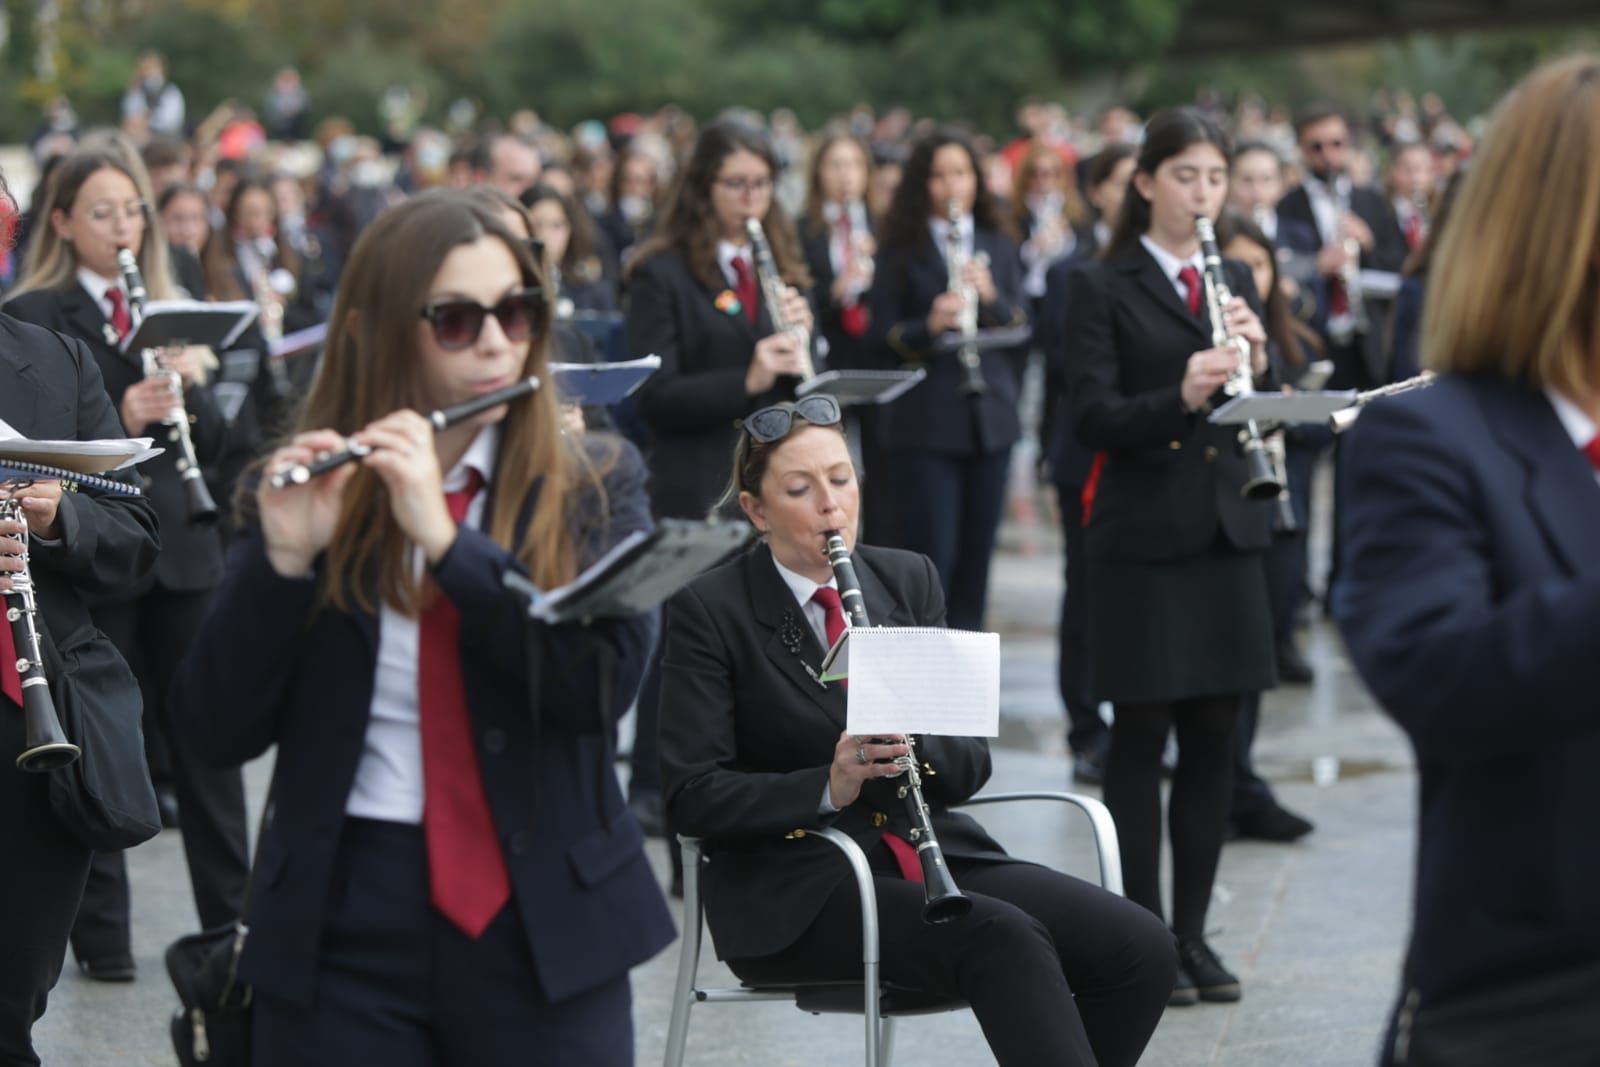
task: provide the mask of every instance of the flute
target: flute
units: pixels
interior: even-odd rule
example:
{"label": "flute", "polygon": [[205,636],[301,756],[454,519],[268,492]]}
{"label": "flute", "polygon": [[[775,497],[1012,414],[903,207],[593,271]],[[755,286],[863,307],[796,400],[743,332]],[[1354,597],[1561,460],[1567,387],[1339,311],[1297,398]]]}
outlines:
{"label": "flute", "polygon": [[[430,412],[426,417],[436,432],[445,430],[489,409],[508,403],[538,390],[541,383],[537,376],[530,375],[522,380],[451,407]],[[307,464],[292,464],[273,473],[268,480],[273,489],[305,484],[313,478],[364,457],[373,451],[371,446],[352,441],[343,450],[321,456]]]}

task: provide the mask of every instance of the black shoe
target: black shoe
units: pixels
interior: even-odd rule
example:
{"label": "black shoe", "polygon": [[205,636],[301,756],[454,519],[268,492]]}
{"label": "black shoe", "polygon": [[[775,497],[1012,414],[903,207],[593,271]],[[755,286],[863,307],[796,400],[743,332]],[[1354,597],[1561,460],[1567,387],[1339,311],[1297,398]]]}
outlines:
{"label": "black shoe", "polygon": [[1300,685],[1310,685],[1314,679],[1314,671],[1301,652],[1292,637],[1286,637],[1277,643],[1276,653],[1278,678],[1281,684]]}
{"label": "black shoe", "polygon": [[1180,968],[1177,978],[1177,984],[1169,995],[1168,1007],[1192,1006],[1198,1003],[1199,997],[1197,989],[1192,979]]}
{"label": "black shoe", "polygon": [[1178,944],[1181,970],[1184,977],[1180,977],[1180,989],[1186,982],[1194,987],[1199,1000],[1209,1002],[1234,1002],[1242,999],[1239,979],[1224,968],[1219,959],[1202,938],[1180,938]]}
{"label": "black shoe", "polygon": [[1102,733],[1086,744],[1081,751],[1074,751],[1072,776],[1075,783],[1102,786],[1104,779],[1105,767],[1110,748],[1110,735]]}
{"label": "black shoe", "polygon": [[1264,809],[1237,817],[1232,821],[1239,837],[1277,843],[1290,843],[1313,831],[1314,826],[1310,821],[1274,803]]}
{"label": "black shoe", "polygon": [[658,792],[640,792],[631,797],[628,802],[628,806],[636,818],[645,834],[652,837],[665,837],[664,812],[663,796]]}
{"label": "black shoe", "polygon": [[92,980],[111,983],[125,983],[134,981],[137,973],[136,966],[131,956],[114,956],[98,959],[80,961],[80,967],[86,976]]}
{"label": "black shoe", "polygon": [[179,806],[175,791],[169,787],[157,787],[156,796],[160,822],[163,829],[175,829],[179,827]]}

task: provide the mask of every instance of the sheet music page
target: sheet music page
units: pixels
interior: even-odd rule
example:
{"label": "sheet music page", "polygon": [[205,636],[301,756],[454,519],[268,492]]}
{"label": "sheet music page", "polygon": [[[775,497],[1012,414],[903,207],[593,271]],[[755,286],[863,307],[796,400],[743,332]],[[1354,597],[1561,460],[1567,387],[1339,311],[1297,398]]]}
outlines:
{"label": "sheet music page", "polygon": [[998,634],[930,628],[867,628],[849,630],[849,683],[847,693],[847,730],[856,735],[899,733],[990,737],[998,735],[1000,647]]}

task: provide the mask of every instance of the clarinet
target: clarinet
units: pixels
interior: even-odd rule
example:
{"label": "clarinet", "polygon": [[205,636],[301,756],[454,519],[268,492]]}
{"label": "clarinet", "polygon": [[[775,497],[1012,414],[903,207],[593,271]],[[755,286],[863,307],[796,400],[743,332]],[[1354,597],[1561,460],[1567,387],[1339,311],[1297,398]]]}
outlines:
{"label": "clarinet", "polygon": [[[966,915],[972,908],[971,899],[961,893],[951,876],[932,824],[929,810],[921,791],[921,776],[916,759],[914,738],[907,734],[906,741],[909,752],[895,761],[904,773],[896,794],[907,804],[911,822],[909,837],[916,849],[922,872],[925,900],[922,916],[924,921],[931,924],[948,922]],[[858,579],[841,532],[835,529],[827,534],[826,552],[834,573],[843,608],[848,613],[852,627],[870,627]]]}
{"label": "clarinet", "polygon": [[[946,257],[948,273],[947,292],[959,293],[963,300],[958,330],[962,340],[958,355],[964,376],[959,392],[964,395],[979,396],[989,391],[982,373],[980,353],[976,341],[979,311],[979,298],[976,288],[965,281],[964,276],[968,257],[958,228],[961,216],[961,208],[958,200],[952,197],[947,203],[947,219],[949,226],[946,241]],[[975,259],[981,264],[987,265],[986,254],[980,252]]]}
{"label": "clarinet", "polygon": [[785,287],[776,266],[772,250],[759,220],[751,216],[746,221],[746,231],[752,247],[756,275],[775,333],[791,333],[800,345],[803,357],[802,380],[810,380],[815,373],[810,354],[810,333],[798,324],[789,322],[782,309],[785,295]]}
{"label": "clarinet", "polygon": [[[168,380],[174,394],[173,405],[162,424],[169,428],[167,438],[178,446],[177,465],[185,494],[189,521],[197,525],[210,525],[219,519],[218,508],[205,482],[202,468],[193,445],[189,416],[185,408],[181,382],[178,375],[162,365],[157,349],[141,349],[140,357],[146,379],[160,376]],[[136,334],[143,319],[146,291],[133,251],[121,247],[117,253],[117,261],[127,287],[133,329]]]}
{"label": "clarinet", "polygon": [[1331,429],[1336,433],[1343,433],[1355,423],[1364,408],[1373,401],[1431,386],[1437,377],[1434,371],[1426,370],[1416,376],[1356,394],[1353,402],[1350,406],[1334,412],[1329,419]]}
{"label": "clarinet", "polygon": [[[68,741],[61,726],[48,685],[43,660],[37,622],[38,607],[26,551],[28,533],[20,534],[24,544],[23,569],[10,575],[12,589],[6,596],[10,603],[5,612],[18,656],[15,666],[20,679],[25,727],[24,749],[15,762],[19,769],[30,772],[45,772],[69,765],[80,757],[80,748]],[[0,521],[26,521],[16,492],[28,483],[11,482],[6,486],[7,496],[0,500]]]}
{"label": "clarinet", "polygon": [[[445,430],[489,409],[506,404],[535,391],[541,386],[538,376],[529,376],[512,384],[449,408],[434,411],[425,416],[436,432]],[[370,446],[351,441],[342,451],[322,455],[308,464],[291,464],[273,473],[268,480],[273,489],[305,484],[313,478],[365,457],[374,450]]]}
{"label": "clarinet", "polygon": [[[1222,388],[1229,396],[1246,396],[1254,393],[1250,345],[1244,338],[1228,335],[1222,309],[1232,298],[1223,274],[1221,258],[1211,220],[1203,215],[1195,218],[1196,233],[1202,255],[1204,291],[1214,347],[1233,347],[1238,357],[1233,373]],[[1282,497],[1286,487],[1278,476],[1259,427],[1254,420],[1249,420],[1239,435],[1239,442],[1247,464],[1248,476],[1240,495],[1251,500],[1269,500]]]}

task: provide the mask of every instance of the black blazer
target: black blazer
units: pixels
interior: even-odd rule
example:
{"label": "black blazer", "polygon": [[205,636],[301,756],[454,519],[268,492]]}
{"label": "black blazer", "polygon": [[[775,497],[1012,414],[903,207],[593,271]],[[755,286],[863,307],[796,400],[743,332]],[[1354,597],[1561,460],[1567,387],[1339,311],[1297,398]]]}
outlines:
{"label": "black blazer", "polygon": [[[817,334],[827,342],[827,368],[832,369],[862,369],[871,365],[866,335],[852,336],[845,331],[841,318],[843,308],[833,300],[832,289],[836,278],[831,257],[831,232],[828,226],[816,222],[808,216],[802,216],[797,223],[802,248],[813,283],[810,296],[812,306],[817,312]],[[866,294],[862,294],[862,303],[866,302]]]}
{"label": "black blazer", "polygon": [[[87,600],[105,597],[143,580],[155,564],[160,545],[155,512],[147,499],[86,493],[64,494],[59,505],[60,536],[55,544],[33,540],[28,551],[44,630],[55,643],[80,687],[95,691],[100,706],[125,708],[127,722],[137,723],[142,705],[137,683],[116,649],[94,626]],[[91,440],[123,436],[120,423],[107,395],[96,364],[83,344],[0,313],[0,418],[25,437],[36,439]]]}
{"label": "black blazer", "polygon": [[1420,993],[1422,1006],[1458,993],[1482,992],[1574,966],[1600,967],[1600,850],[1593,823],[1600,804],[1599,658],[1594,645],[1600,626],[1600,499],[1594,471],[1565,431],[1542,391],[1509,381],[1446,376],[1431,388],[1371,405],[1341,444],[1340,569],[1332,605],[1351,658],[1376,698],[1412,739],[1421,778],[1414,921],[1406,983]]}
{"label": "black blazer", "polygon": [[[612,766],[611,726],[634,696],[655,631],[650,616],[553,627],[532,620],[501,579],[521,564],[480,530],[466,527],[431,575],[462,614],[459,652],[484,784],[542,991],[556,1002],[621,975],[671,942],[674,930],[659,888],[645,858],[641,828],[626,808]],[[253,882],[251,932],[240,975],[273,995],[304,1005],[314,996],[318,952],[341,828],[369,722],[379,635],[378,617],[320,608],[317,581],[284,579],[270,567],[259,531],[253,530],[229,552],[227,577],[174,688],[177,720],[201,757],[219,766],[239,765],[278,745],[271,794]],[[638,454],[628,447],[606,481],[604,500],[592,492],[581,499],[573,521],[584,565],[629,533],[651,527]],[[525,533],[538,490],[525,502],[519,529]]]}
{"label": "black blazer", "polygon": [[[152,575],[145,582],[118,588],[114,601],[133,599],[154,586],[177,592],[194,592],[214,588],[221,579],[223,568],[222,538],[217,528],[194,525],[188,521],[186,501],[177,465],[179,449],[168,437],[170,431],[157,423],[147,427],[127,427],[128,434],[155,437],[155,445],[166,451],[141,465],[146,493],[160,520],[163,547]],[[96,300],[75,281],[66,290],[34,290],[4,304],[7,314],[82,341],[94,357],[114,410],[118,410],[125,390],[145,378],[137,353],[125,354],[106,339],[107,321]],[[191,432],[196,452],[203,464],[212,465],[224,452],[227,424],[209,388],[196,386],[185,391],[185,403],[191,418]]]}
{"label": "black blazer", "polygon": [[[666,614],[660,705],[661,756],[669,825],[681,832],[709,839],[710,864],[704,884],[707,917],[720,958],[760,957],[780,951],[802,935],[848,868],[833,846],[795,832],[827,824],[848,833],[866,850],[881,849],[885,829],[905,837],[911,826],[894,778],[869,782],[856,802],[830,817],[819,815],[834,748],[846,721],[846,697],[841,685],[820,686],[805,670],[820,665],[824,652],[774,565],[769,548],[761,546],[703,575],[669,602]],[[923,779],[941,846],[948,855],[1004,858],[1001,848],[970,817],[944,809],[975,794],[992,772],[987,742],[980,738],[929,737],[918,741],[918,755],[937,772]],[[929,559],[913,553],[858,545],[853,557],[869,615],[876,625],[945,625],[941,585]],[[798,653],[785,644],[784,631],[801,634]]]}
{"label": "black blazer", "polygon": [[[981,369],[989,391],[976,398],[960,393],[965,376],[956,351],[938,352],[925,320],[934,299],[948,289],[949,276],[942,250],[935,247],[930,234],[913,248],[880,247],[873,284],[867,298],[871,322],[868,329],[880,367],[926,367],[928,378],[885,408],[882,433],[885,448],[951,455],[989,454],[1009,448],[1021,435],[1017,406],[1019,384],[1006,350],[992,348],[981,353]],[[980,227],[975,232],[974,250],[988,255],[997,295],[994,303],[980,307],[979,328],[1022,325],[1028,322],[1021,290],[1021,268],[1017,248],[1006,235]]]}
{"label": "black blazer", "polygon": [[1051,266],[1046,273],[1046,288],[1032,338],[1044,357],[1046,397],[1043,450],[1049,462],[1052,479],[1057,485],[1069,490],[1082,488],[1092,468],[1094,452],[1079,440],[1072,424],[1070,403],[1064,402],[1068,379],[1066,340],[1067,286],[1080,265],[1093,260],[1094,238],[1091,229],[1072,254]]}
{"label": "black blazer", "polygon": [[633,357],[658,354],[663,363],[635,395],[636,411],[653,433],[650,455],[653,506],[658,516],[703,518],[729,482],[738,420],[760,407],[793,397],[797,378],[780,378],[774,389],[753,397],[745,393],[745,378],[757,341],[773,333],[768,309],[761,307],[754,327],[741,311],[723,311],[716,306],[718,296],[732,287],[707,288],[693,275],[681,253],[667,249],[637,264],[631,277],[625,327],[627,352]]}
{"label": "black blazer", "polygon": [[[1086,533],[1090,556],[1118,560],[1170,560],[1202,554],[1216,542],[1219,532],[1238,550],[1264,549],[1271,538],[1271,511],[1267,504],[1243,500],[1240,493],[1248,472],[1236,441],[1236,428],[1209,424],[1204,415],[1185,411],[1180,388],[1190,354],[1212,347],[1210,326],[1188,309],[1154,258],[1140,245],[1112,258],[1080,265],[1067,285],[1065,341],[1071,414],[1079,441],[1106,456]],[[1224,261],[1230,288],[1259,312],[1252,276],[1243,263]]]}

